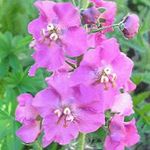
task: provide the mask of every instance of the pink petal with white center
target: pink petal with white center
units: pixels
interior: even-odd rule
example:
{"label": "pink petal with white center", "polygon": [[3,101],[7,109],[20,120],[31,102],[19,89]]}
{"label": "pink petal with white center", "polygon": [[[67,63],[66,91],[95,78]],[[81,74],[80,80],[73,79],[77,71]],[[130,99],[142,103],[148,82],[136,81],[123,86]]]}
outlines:
{"label": "pink petal with white center", "polygon": [[53,141],[57,142],[62,145],[65,145],[70,143],[73,139],[77,138],[79,132],[77,127],[76,124],[72,123],[68,123],[67,127],[64,127],[64,122],[62,121],[59,123],[57,123],[58,119],[56,116],[54,116],[50,115],[52,116],[47,116],[44,120],[43,125],[44,129],[44,133],[45,133],[44,137],[47,141],[51,141],[53,138]]}

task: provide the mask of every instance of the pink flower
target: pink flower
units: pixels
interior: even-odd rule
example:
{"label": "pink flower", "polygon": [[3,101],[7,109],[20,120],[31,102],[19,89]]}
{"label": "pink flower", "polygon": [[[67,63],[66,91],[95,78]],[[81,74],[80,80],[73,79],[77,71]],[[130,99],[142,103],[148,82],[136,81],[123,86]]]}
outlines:
{"label": "pink flower", "polygon": [[40,126],[40,122],[41,121],[37,120],[38,115],[37,111],[32,105],[32,99],[33,99],[32,95],[24,93],[19,96],[18,95],[18,100],[19,104],[16,109],[16,120],[23,124],[22,127],[21,127],[17,130],[16,134],[20,139],[26,143],[30,143],[34,142],[40,133],[41,131]]}
{"label": "pink flower", "polygon": [[125,147],[129,147],[135,144],[139,141],[139,137],[135,124],[135,120],[131,120],[130,122],[124,122],[124,117],[119,115],[115,115],[112,119],[110,123],[109,128],[110,132],[108,136],[106,137],[104,146],[105,150],[110,150],[111,147],[111,150],[124,150]]}
{"label": "pink flower", "polygon": [[118,43],[117,43],[116,39],[112,38],[113,39],[108,39],[101,42],[100,46],[98,46],[94,49],[89,50],[84,56],[82,61],[80,65],[71,75],[71,80],[70,80],[72,85],[83,84],[97,89],[94,90],[98,90],[101,98],[104,102],[104,110],[110,109],[115,99],[115,96],[122,87],[124,87],[130,78],[133,66],[133,62],[124,54],[120,52]]}
{"label": "pink flower", "polygon": [[122,87],[129,79],[130,78],[133,66],[133,62],[124,54],[120,52],[118,43],[117,43],[116,39],[113,38],[102,41],[100,47],[99,45],[96,49],[92,49],[87,52],[84,56],[83,60],[80,65],[72,74],[72,84],[78,84],[82,83],[88,85],[94,85],[92,86],[100,85],[102,86],[104,90],[107,90],[117,87],[118,89]]}
{"label": "pink flower", "polygon": [[134,113],[133,108],[132,100],[131,96],[127,93],[123,93],[119,94],[115,96],[115,100],[111,108],[112,112],[119,113],[121,115],[128,116]]}
{"label": "pink flower", "polygon": [[49,1],[36,1],[35,6],[39,9],[40,13],[40,17],[36,19],[31,22],[28,27],[28,31],[33,35],[35,43],[34,47],[35,51],[33,55],[33,59],[35,60],[35,63],[32,68],[29,74],[34,75],[37,68],[41,67],[45,68],[49,70],[57,70],[64,62],[64,56],[67,55],[73,57],[79,56],[85,52],[87,48],[87,35],[85,31],[81,26],[80,19],[80,15],[77,9],[70,3],[56,3]]}
{"label": "pink flower", "polygon": [[32,105],[32,100],[33,98],[31,94],[24,93],[24,94],[19,95],[17,99],[18,99],[18,105],[16,109],[16,120],[22,123],[28,121],[36,119],[37,115],[38,115],[37,111]]}
{"label": "pink flower", "polygon": [[124,25],[124,29],[122,31],[125,37],[129,39],[133,38],[138,32],[139,26],[139,17],[135,14],[130,14],[132,15],[128,15],[124,21],[123,23]]}
{"label": "pink flower", "polygon": [[55,76],[53,79],[48,82],[49,86],[50,87],[43,90],[38,93],[37,94],[34,99],[33,104],[38,110],[43,119],[43,124],[42,124],[44,132],[43,142],[43,146],[45,147],[51,143],[53,141],[63,145],[69,143],[69,142],[77,137],[79,132],[86,133],[94,132],[95,131],[104,124],[104,116],[103,112],[102,101],[99,100],[99,97],[97,93],[92,88],[83,86],[83,85],[73,87],[69,87],[68,77],[64,76],[60,77],[61,76]]}

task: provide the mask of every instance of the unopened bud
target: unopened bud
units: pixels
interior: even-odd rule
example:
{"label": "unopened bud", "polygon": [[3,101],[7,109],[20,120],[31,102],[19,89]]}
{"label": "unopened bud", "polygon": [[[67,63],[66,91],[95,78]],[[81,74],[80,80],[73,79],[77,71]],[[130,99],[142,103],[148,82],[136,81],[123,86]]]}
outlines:
{"label": "unopened bud", "polygon": [[139,26],[139,17],[135,14],[130,14],[132,15],[128,15],[123,22],[124,28],[122,29],[121,30],[126,38],[130,39],[134,37],[138,32]]}
{"label": "unopened bud", "polygon": [[98,16],[99,18],[100,13],[95,7],[92,7],[88,8],[85,10],[81,12],[82,20],[83,24],[95,24],[97,22]]}

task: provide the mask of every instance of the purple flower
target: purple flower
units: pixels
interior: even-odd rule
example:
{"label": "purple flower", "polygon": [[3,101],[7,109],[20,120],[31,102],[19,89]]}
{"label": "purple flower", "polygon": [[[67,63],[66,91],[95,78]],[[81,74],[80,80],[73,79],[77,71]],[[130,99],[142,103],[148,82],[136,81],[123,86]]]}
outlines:
{"label": "purple flower", "polygon": [[125,19],[123,23],[124,25],[124,29],[122,31],[125,37],[129,39],[133,38],[138,32],[139,26],[139,17],[135,14],[130,14],[132,15],[128,15]]}
{"label": "purple flower", "polygon": [[64,62],[64,56],[68,55],[69,56],[74,57],[78,56],[82,54],[86,51],[88,46],[87,41],[87,35],[85,31],[81,26],[80,19],[80,15],[77,9],[70,3],[56,3],[48,1],[39,1],[34,4],[39,9],[40,13],[40,17],[36,19],[31,22],[28,27],[28,31],[33,35],[34,41],[34,47],[35,51],[33,55],[33,59],[35,60],[35,64],[32,67],[29,73],[29,75],[33,76],[37,68],[41,67],[45,68],[49,70],[57,70]]}
{"label": "purple flower", "polygon": [[96,92],[96,91],[89,87],[84,86],[82,85],[73,87],[69,87],[68,77],[66,76],[55,76],[53,79],[48,82],[49,86],[49,87],[37,93],[33,101],[33,105],[37,108],[40,114],[43,119],[43,124],[42,124],[44,132],[43,142],[43,146],[45,147],[51,143],[53,141],[57,142],[62,145],[67,144],[72,140],[76,138],[77,137],[79,132],[86,133],[94,132],[95,131],[104,124],[104,116],[102,102],[99,98],[99,96]]}
{"label": "purple flower", "polygon": [[78,84],[82,83],[87,85],[102,85],[104,90],[108,90],[117,87],[117,88],[121,88],[129,79],[130,78],[133,66],[133,62],[124,54],[120,52],[118,43],[117,43],[116,39],[112,38],[113,39],[108,39],[103,41],[100,46],[99,46],[95,49],[89,50],[84,56],[83,60],[78,68],[72,74],[72,84]]}
{"label": "purple flower", "polygon": [[16,109],[16,120],[23,124],[22,127],[21,127],[17,130],[16,134],[20,139],[26,143],[30,143],[34,142],[40,133],[41,132],[40,125],[40,121],[36,118],[38,117],[38,113],[36,109],[32,106],[32,99],[33,99],[32,95],[24,93],[19,96],[18,97],[18,102],[19,104]]}
{"label": "purple flower", "polygon": [[109,128],[110,131],[108,136],[106,137],[104,146],[105,148],[105,150],[110,150],[111,147],[111,150],[124,150],[125,147],[129,147],[135,144],[139,141],[139,137],[135,124],[135,120],[131,120],[130,122],[124,122],[124,117],[120,115],[115,115],[112,119],[110,123]]}
{"label": "purple flower", "polygon": [[133,62],[124,54],[120,52],[118,43],[117,43],[116,39],[112,38],[113,39],[108,39],[101,42],[100,46],[97,46],[96,49],[92,49],[90,50],[84,55],[83,60],[80,65],[71,75],[71,83],[72,85],[83,84],[97,89],[94,90],[98,90],[100,94],[100,96],[103,100],[105,104],[104,103],[104,108],[105,110],[110,109],[115,99],[115,96],[121,88],[125,86],[130,78],[133,66]]}
{"label": "purple flower", "polygon": [[[133,66],[133,61],[120,51],[119,44],[115,38],[108,39],[105,33],[114,30],[111,28],[114,21],[116,13],[116,3],[103,0],[89,0],[94,3],[91,7],[81,11],[68,2],[62,3],[61,2],[57,3],[46,0],[42,1],[36,1],[35,4],[39,12],[39,17],[28,24],[28,32],[32,35],[33,39],[29,47],[34,49],[32,56],[35,62],[31,67],[29,71],[29,76],[34,76],[38,68],[43,68],[52,73],[50,77],[46,78],[47,87],[39,92],[33,97],[31,94],[25,93],[18,96],[18,105],[16,109],[16,120],[23,125],[16,132],[17,136],[25,143],[33,143],[39,136],[42,132],[42,143],[43,147],[46,147],[53,142],[63,145],[68,144],[73,140],[77,138],[79,133],[89,133],[94,132],[102,126],[105,125],[105,111],[109,110],[114,114],[107,120],[107,124],[109,132],[106,138],[104,146],[106,150],[122,150],[135,144],[139,141],[139,136],[135,124],[135,119],[128,122],[124,121],[125,117],[134,113],[133,108],[132,97],[127,93],[135,89],[135,85],[130,79]],[[123,32],[126,38],[130,38],[134,37],[138,30],[139,26],[139,18],[134,14],[127,16],[122,22],[124,26]],[[120,93],[122,89],[124,93]]]}

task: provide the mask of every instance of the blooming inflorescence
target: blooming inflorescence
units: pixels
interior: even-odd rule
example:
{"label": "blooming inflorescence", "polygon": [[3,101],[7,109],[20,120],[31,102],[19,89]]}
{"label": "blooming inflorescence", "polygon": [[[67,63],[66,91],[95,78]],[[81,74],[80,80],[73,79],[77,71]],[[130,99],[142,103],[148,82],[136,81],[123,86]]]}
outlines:
{"label": "blooming inflorescence", "polygon": [[[105,141],[104,148],[107,150],[111,149],[114,150],[120,150],[138,143],[139,137],[135,124],[135,119],[128,122],[124,121],[125,117],[134,113],[132,103],[132,99],[129,93],[135,89],[135,85],[130,79],[133,67],[133,62],[125,54],[120,51],[118,41],[114,38],[107,38],[105,33],[113,31],[113,24],[116,13],[116,4],[113,2],[101,0],[91,0],[92,4],[88,9],[80,11],[69,2],[63,3],[57,3],[50,1],[37,1],[35,4],[39,11],[39,17],[31,22],[28,27],[29,33],[33,36],[33,40],[30,46],[34,49],[33,58],[35,62],[29,71],[29,76],[34,76],[38,68],[44,68],[48,71],[52,72],[52,75],[45,80],[47,83],[47,88],[40,91],[34,96],[26,93],[22,94],[18,97],[18,106],[16,110],[16,120],[22,123],[22,127],[17,131],[17,136],[21,138],[24,142],[29,143],[34,142],[43,132],[42,141],[43,147],[47,146],[54,141],[62,145],[68,144],[77,137],[79,133],[90,133],[95,131],[105,125],[105,112],[112,112],[108,122],[108,134]],[[119,25],[124,25],[124,29],[121,30],[127,38],[131,38],[137,33],[139,25],[138,17],[135,14],[127,16]]]}

